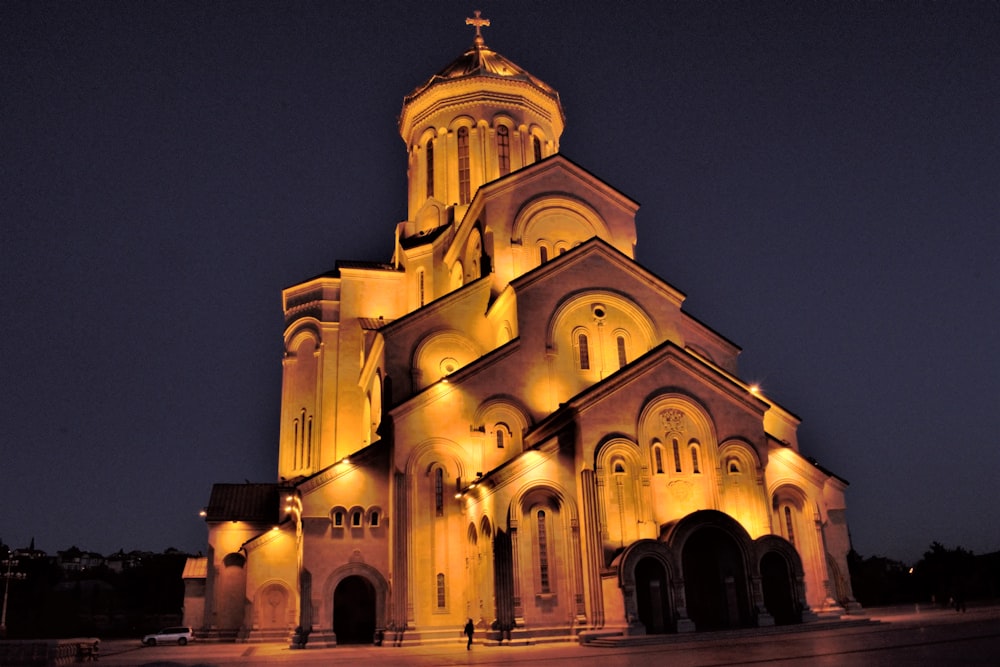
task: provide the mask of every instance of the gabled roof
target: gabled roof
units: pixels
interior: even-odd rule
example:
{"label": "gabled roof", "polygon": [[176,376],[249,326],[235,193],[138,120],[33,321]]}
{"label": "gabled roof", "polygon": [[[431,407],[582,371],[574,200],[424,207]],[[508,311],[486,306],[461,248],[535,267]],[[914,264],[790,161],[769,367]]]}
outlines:
{"label": "gabled roof", "polygon": [[742,381],[726,372],[706,363],[671,341],[667,340],[603,379],[587,387],[563,403],[554,411],[541,420],[525,434],[526,448],[549,436],[554,430],[558,430],[567,419],[567,415],[593,408],[606,396],[629,384],[630,380],[637,376],[652,372],[666,360],[673,359],[682,367],[694,373],[704,382],[713,384],[731,397],[762,416],[772,406],[772,402],[751,394]]}
{"label": "gabled roof", "polygon": [[623,271],[636,274],[647,284],[655,287],[679,305],[687,296],[634,260],[628,257],[599,237],[592,238],[564,253],[513,279],[510,284],[517,292],[552,274],[559,272],[591,255],[598,254],[603,256],[613,263],[619,265]]}
{"label": "gabled roof", "polygon": [[282,487],[274,483],[247,483],[243,484],[217,484],[213,485],[208,507],[206,509],[206,521],[242,521],[266,523],[278,523],[280,516]]}
{"label": "gabled roof", "polygon": [[476,208],[477,198],[488,198],[494,191],[517,187],[523,187],[520,182],[541,177],[554,170],[561,170],[570,174],[591,187],[619,202],[623,207],[637,210],[640,204],[632,198],[589,170],[560,152],[551,155],[481,185],[470,203],[469,212]]}
{"label": "gabled roof", "polygon": [[358,322],[362,329],[376,331],[395,320],[381,317],[376,318],[372,317],[358,317]]}
{"label": "gabled roof", "polygon": [[411,236],[400,237],[399,242],[400,246],[404,249],[409,249],[431,243],[451,228],[451,224],[444,224],[426,232],[422,232]]}
{"label": "gabled roof", "polygon": [[207,577],[208,557],[190,557],[186,560],[182,575],[182,579],[204,579]]}

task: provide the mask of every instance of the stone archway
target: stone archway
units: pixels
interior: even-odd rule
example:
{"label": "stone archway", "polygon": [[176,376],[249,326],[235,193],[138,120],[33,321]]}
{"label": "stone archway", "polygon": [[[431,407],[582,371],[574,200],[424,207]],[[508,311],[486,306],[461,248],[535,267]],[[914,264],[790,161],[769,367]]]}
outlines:
{"label": "stone archway", "polygon": [[337,585],[333,594],[333,630],[338,644],[369,644],[373,643],[376,626],[376,589],[369,580],[359,575],[350,575],[342,579]]}
{"label": "stone archway", "polygon": [[636,563],[634,571],[636,604],[638,619],[644,626],[647,634],[661,634],[672,632],[674,628],[671,600],[670,599],[667,572],[660,561],[651,557],[644,557]]}
{"label": "stone archway", "polygon": [[787,625],[801,622],[801,614],[798,609],[794,595],[794,584],[791,570],[787,561],[781,554],[773,551],[766,553],[761,559],[760,566],[762,594],[765,609],[773,618],[776,625]]}
{"label": "stone archway", "polygon": [[740,545],[729,533],[715,526],[707,525],[695,529],[684,542],[681,556],[688,615],[698,631],[723,629],[754,626],[755,622],[751,609],[746,563]]}

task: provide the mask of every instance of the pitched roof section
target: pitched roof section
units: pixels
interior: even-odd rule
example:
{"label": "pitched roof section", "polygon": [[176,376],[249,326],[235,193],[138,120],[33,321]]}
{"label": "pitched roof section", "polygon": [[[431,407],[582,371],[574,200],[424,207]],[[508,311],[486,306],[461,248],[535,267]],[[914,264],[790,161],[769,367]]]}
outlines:
{"label": "pitched roof section", "polygon": [[205,579],[207,576],[208,557],[190,557],[186,560],[182,575],[182,579]]}
{"label": "pitched roof section", "polygon": [[276,483],[247,483],[245,484],[217,484],[213,485],[208,507],[206,509],[206,521],[244,521],[266,523],[276,523],[280,520],[281,496],[282,488]]}
{"label": "pitched roof section", "polygon": [[426,232],[421,232],[415,235],[399,238],[399,244],[404,249],[409,249],[430,243],[439,237],[451,228],[451,224],[445,224]]}
{"label": "pitched roof section", "polygon": [[371,317],[359,317],[358,321],[362,329],[369,330],[377,330],[395,320],[392,319],[386,319],[382,317],[375,318]]}

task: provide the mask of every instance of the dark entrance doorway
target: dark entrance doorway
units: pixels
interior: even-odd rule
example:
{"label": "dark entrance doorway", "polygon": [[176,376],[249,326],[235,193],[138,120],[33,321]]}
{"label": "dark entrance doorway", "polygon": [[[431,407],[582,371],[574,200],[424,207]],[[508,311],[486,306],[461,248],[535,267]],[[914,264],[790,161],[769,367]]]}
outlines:
{"label": "dark entrance doorway", "polygon": [[688,614],[698,631],[753,626],[753,620],[750,612],[746,572],[740,549],[734,539],[724,531],[709,526],[695,531],[685,542],[682,558]]}
{"label": "dark entrance doorway", "polygon": [[790,571],[787,561],[779,553],[769,552],[763,557],[760,565],[762,589],[764,605],[768,612],[774,619],[775,623],[779,625],[795,624],[801,621],[793,595],[792,580]]}
{"label": "dark entrance doorway", "polygon": [[660,562],[653,558],[644,558],[636,564],[635,570],[636,600],[639,619],[644,625],[648,634],[661,634],[672,632],[674,628],[666,574],[664,567]]}
{"label": "dark entrance doorway", "polygon": [[375,623],[375,590],[373,585],[362,576],[354,575],[345,578],[338,584],[334,592],[334,601],[333,627],[337,644],[372,644],[374,639]]}

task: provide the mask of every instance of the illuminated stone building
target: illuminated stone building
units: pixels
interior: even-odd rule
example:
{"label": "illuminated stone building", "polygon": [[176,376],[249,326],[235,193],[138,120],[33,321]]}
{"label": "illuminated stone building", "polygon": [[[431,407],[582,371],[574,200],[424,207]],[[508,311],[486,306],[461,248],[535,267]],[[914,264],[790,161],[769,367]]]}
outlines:
{"label": "illuminated stone building", "polygon": [[485,639],[511,627],[514,641],[605,633],[663,633],[796,622],[842,613],[854,604],[846,566],[845,482],[799,453],[798,418],[738,377],[738,346],[682,310],[684,294],[634,261],[637,203],[559,153],[565,115],[556,90],[485,45],[477,13],[474,46],[405,97],[398,124],[408,159],[408,220],[384,231],[393,248],[389,262],[339,262],[334,270],[284,290],[285,346],[277,483],[215,485],[207,511],[209,556],[187,567],[186,621],[211,638],[287,639],[298,625],[311,631],[309,644],[368,643],[380,629],[404,642],[454,641],[469,617]]}

